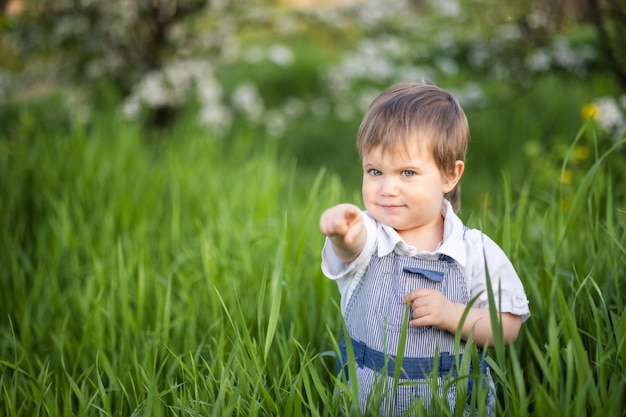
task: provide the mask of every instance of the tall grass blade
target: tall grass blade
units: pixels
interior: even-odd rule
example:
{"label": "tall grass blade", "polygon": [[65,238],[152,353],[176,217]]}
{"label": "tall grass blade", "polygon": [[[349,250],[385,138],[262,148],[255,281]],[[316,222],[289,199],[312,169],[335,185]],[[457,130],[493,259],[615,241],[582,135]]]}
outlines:
{"label": "tall grass blade", "polygon": [[286,241],[282,240],[278,246],[274,260],[271,279],[270,309],[270,313],[268,318],[267,327],[265,338],[264,351],[264,359],[267,360],[270,349],[276,333],[281,305],[283,281],[283,272],[285,253]]}
{"label": "tall grass blade", "polygon": [[559,235],[559,246],[557,247],[557,251],[577,221],[582,207],[589,197],[589,192],[592,185],[593,181],[605,159],[617,149],[626,144],[626,140],[619,141],[612,146],[605,153],[600,156],[586,174],[573,197],[566,217],[564,226]]}

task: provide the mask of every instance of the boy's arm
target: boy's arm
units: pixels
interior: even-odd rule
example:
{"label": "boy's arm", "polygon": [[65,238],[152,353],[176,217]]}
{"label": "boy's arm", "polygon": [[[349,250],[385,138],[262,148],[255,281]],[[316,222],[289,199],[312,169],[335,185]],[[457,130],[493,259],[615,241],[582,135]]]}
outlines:
{"label": "boy's arm", "polygon": [[[461,332],[461,338],[466,341],[472,332],[473,341],[480,346],[494,346],[494,341],[493,330],[490,313],[489,309],[477,308],[470,308],[463,324]],[[498,313],[502,328],[504,343],[508,345],[515,342],[519,334],[522,322],[521,316],[508,313]],[[461,304],[454,304],[456,311],[457,318],[451,321],[451,325],[456,322],[456,328],[448,330],[455,334],[466,306]]]}
{"label": "boy's arm", "polygon": [[349,263],[356,259],[363,249],[367,239],[367,233],[363,218],[363,214],[357,206],[350,204],[339,204],[328,209],[323,213],[320,219],[320,230],[330,239],[334,253],[344,262]]}
{"label": "boy's arm", "polygon": [[[403,299],[405,303],[411,303],[412,314],[410,324],[412,326],[433,326],[455,334],[467,305],[454,303],[447,299],[441,292],[434,290],[420,289],[412,292]],[[490,310],[481,308],[470,308],[461,328],[461,338],[466,341],[472,332],[473,341],[480,346],[493,346],[494,341]],[[503,334],[504,344],[514,343],[518,336],[522,321],[521,316],[508,313],[499,313]]]}

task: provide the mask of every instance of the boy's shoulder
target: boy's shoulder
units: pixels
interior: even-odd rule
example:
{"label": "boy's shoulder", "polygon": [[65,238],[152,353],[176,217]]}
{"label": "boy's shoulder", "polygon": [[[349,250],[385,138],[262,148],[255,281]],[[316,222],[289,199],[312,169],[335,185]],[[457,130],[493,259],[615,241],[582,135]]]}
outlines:
{"label": "boy's shoulder", "polygon": [[450,203],[446,201],[445,209],[441,212],[444,216],[444,241],[446,236],[464,241],[471,246],[482,245],[486,239],[492,243],[493,241],[480,229],[468,226],[453,210]]}

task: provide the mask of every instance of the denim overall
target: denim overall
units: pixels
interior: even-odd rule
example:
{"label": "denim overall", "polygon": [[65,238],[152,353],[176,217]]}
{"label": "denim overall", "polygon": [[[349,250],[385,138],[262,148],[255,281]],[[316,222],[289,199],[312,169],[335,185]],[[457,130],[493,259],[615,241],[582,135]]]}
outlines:
{"label": "denim overall", "polygon": [[[357,364],[356,373],[361,411],[365,411],[368,395],[372,389],[383,387],[384,399],[378,414],[385,415],[392,409],[392,415],[401,415],[421,399],[427,408],[433,395],[446,396],[452,411],[456,403],[456,386],[444,383],[457,375],[453,334],[431,327],[408,327],[399,383],[394,392],[393,382],[395,369],[394,360],[397,355],[406,308],[401,299],[413,290],[423,288],[437,290],[454,303],[469,304],[470,297],[463,274],[455,262],[445,255],[435,258],[424,258],[401,255],[395,251],[380,258],[375,250],[372,258],[361,280],[347,305],[344,318]],[[485,361],[480,360],[480,371],[483,375],[482,382],[494,387]],[[493,388],[487,398],[488,415],[496,414]],[[340,347],[344,369],[347,373],[346,340],[341,340]],[[432,393],[433,380],[426,384],[428,376],[438,375],[436,383],[438,393]],[[462,340],[459,349],[462,354],[465,344]],[[468,391],[474,382],[470,379]],[[435,362],[439,367],[433,371]],[[438,359],[433,358],[438,353]],[[472,373],[471,369],[465,375]]]}

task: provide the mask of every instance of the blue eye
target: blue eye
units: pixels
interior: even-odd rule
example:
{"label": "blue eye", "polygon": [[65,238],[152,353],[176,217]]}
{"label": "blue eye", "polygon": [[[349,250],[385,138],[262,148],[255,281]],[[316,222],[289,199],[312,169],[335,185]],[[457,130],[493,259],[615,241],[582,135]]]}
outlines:
{"label": "blue eye", "polygon": [[402,170],[402,175],[406,177],[411,177],[417,174],[413,171],[409,170],[404,170],[403,172]]}
{"label": "blue eye", "polygon": [[374,176],[378,176],[382,175],[382,172],[376,169],[371,169],[370,168],[369,173]]}

